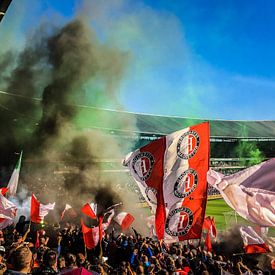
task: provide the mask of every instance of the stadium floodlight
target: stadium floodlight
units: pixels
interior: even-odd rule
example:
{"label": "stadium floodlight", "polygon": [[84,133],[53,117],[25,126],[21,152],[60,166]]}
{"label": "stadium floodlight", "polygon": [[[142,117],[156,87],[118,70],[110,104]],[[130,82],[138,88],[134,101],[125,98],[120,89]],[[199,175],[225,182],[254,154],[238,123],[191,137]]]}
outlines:
{"label": "stadium floodlight", "polygon": [[0,23],[3,18],[9,6],[12,1],[13,0],[0,0]]}

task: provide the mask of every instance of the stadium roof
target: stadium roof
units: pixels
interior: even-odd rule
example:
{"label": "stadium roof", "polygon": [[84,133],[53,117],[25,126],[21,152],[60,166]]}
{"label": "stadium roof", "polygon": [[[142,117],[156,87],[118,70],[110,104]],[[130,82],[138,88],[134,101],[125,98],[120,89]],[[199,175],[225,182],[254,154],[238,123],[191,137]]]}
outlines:
{"label": "stadium roof", "polygon": [[[231,139],[239,138],[275,140],[275,121],[240,121],[218,120],[212,120],[191,118],[183,117],[165,116],[146,114],[141,114],[122,111],[99,108],[81,105],[75,105],[79,114],[75,121],[76,125],[81,129],[99,129],[108,131],[112,131],[120,135],[140,134],[143,135],[154,135],[159,136],[171,133],[186,127],[206,121],[210,121],[210,134],[212,138],[226,138]],[[17,100],[30,101],[30,99],[39,111],[40,108],[41,98],[31,98],[0,91],[0,96],[7,96]],[[9,106],[6,106],[0,105],[1,112],[7,112],[11,115],[17,118],[27,119],[24,114],[20,114],[9,108]]]}

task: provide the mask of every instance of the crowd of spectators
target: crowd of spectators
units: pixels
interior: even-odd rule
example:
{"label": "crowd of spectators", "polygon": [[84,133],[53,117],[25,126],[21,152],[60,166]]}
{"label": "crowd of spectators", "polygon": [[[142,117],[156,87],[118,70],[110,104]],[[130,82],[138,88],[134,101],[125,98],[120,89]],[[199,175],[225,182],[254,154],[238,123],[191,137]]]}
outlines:
{"label": "crowd of spectators", "polygon": [[26,274],[46,275],[51,274],[66,274],[66,272],[79,268],[84,268],[88,270],[93,274],[186,274],[211,274],[215,275],[224,274],[273,274],[275,267],[275,261],[271,259],[266,267],[260,267],[256,260],[252,263],[246,261],[245,254],[242,259],[238,256],[229,257],[215,251],[209,252],[203,249],[203,245],[195,245],[190,242],[175,243],[170,245],[160,242],[156,238],[143,237],[136,230],[132,228],[127,235],[117,232],[113,229],[108,233],[105,234],[101,244],[92,250],[85,249],[81,227],[75,224],[69,223],[50,225],[41,228],[41,225],[30,224],[22,217],[14,228],[13,226],[0,231],[0,275],[5,274],[15,275]]}

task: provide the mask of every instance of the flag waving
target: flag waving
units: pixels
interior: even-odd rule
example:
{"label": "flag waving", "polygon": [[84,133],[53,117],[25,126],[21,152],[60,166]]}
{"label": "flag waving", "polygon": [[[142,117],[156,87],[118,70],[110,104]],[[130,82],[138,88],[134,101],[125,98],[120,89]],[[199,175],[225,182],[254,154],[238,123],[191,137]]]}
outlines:
{"label": "flag waving", "polygon": [[126,212],[121,212],[114,218],[114,222],[115,221],[120,225],[123,230],[127,230],[133,222],[134,221],[134,217],[130,214]]}
{"label": "flag waving", "polygon": [[164,239],[168,242],[173,242],[196,238],[200,238],[201,235],[207,197],[207,187],[206,176],[209,166],[209,123],[205,122],[173,133],[156,140],[128,155],[124,161],[124,165],[128,166],[132,175],[140,189],[142,194],[155,214],[155,226],[157,235],[159,239]]}
{"label": "flag waving", "polygon": [[244,244],[244,249],[247,254],[258,253],[264,253],[271,252],[269,247],[259,235],[255,232],[251,226],[242,226],[244,227],[240,227],[240,231]]}
{"label": "flag waving", "polygon": [[23,152],[21,151],[19,159],[13,172],[9,181],[8,186],[7,184],[8,192],[7,194],[10,196],[15,196],[17,191],[19,176],[21,166],[22,154]]}
{"label": "flag waving", "polygon": [[215,171],[210,169],[207,176],[207,179],[209,183],[219,190],[224,199],[230,207],[234,209],[239,215],[248,220],[261,226],[275,226],[275,183],[274,185],[275,177],[275,158],[274,158],[267,161],[251,167],[229,176],[225,176]]}
{"label": "flag waving", "polygon": [[1,194],[0,195],[0,229],[3,229],[10,225],[14,222],[14,217],[15,219],[17,209],[15,204],[10,201]]}
{"label": "flag waving", "polygon": [[93,219],[96,219],[97,217],[97,204],[95,203],[87,203],[82,207],[81,211],[88,216]]}
{"label": "flag waving", "polygon": [[64,218],[66,213],[66,216],[69,216],[70,218],[74,218],[78,215],[77,214],[74,210],[71,205],[67,204],[66,203],[64,210],[62,212],[60,220],[62,221]]}
{"label": "flag waving", "polygon": [[43,222],[44,218],[49,212],[49,211],[54,209],[55,205],[55,203],[50,203],[46,205],[40,203],[34,195],[35,194],[32,194],[31,201],[31,206],[30,217],[31,221],[35,223],[39,223]]}

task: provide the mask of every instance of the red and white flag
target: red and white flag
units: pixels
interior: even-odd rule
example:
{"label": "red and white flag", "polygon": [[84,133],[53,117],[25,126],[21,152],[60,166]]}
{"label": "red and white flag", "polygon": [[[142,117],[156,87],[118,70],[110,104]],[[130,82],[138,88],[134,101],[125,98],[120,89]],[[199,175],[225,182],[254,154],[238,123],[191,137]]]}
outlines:
{"label": "red and white flag", "polygon": [[121,212],[114,218],[114,222],[115,221],[120,225],[123,230],[127,230],[133,222],[135,220],[133,216],[130,214],[126,212]]}
{"label": "red and white flag", "polygon": [[82,231],[83,235],[84,243],[87,249],[92,249],[96,247],[99,241],[99,229],[98,225],[97,227],[90,228],[86,226],[83,222],[84,221],[81,221],[82,227]]}
{"label": "red and white flag", "polygon": [[275,158],[248,168],[232,175],[226,176],[211,169],[209,171],[207,177],[208,182],[217,189],[218,189],[226,202],[232,208],[242,217],[256,224],[264,227],[275,226],[275,184],[272,183],[275,181]]}
{"label": "red and white flag", "polygon": [[8,192],[9,188],[5,187],[1,188],[0,189],[0,194],[4,195],[3,196]]}
{"label": "red and white flag", "polygon": [[12,224],[13,224],[17,209],[15,204],[14,203],[10,201],[1,194],[0,195],[0,229],[3,229],[7,227]]}
{"label": "red and white flag", "polygon": [[44,218],[49,212],[49,211],[54,209],[55,205],[55,203],[50,203],[45,205],[39,202],[37,199],[34,194],[32,194],[31,201],[31,207],[30,216],[31,222],[38,223],[39,223],[43,222]]}
{"label": "red and white flag", "polygon": [[207,199],[207,187],[206,176],[209,166],[209,150],[210,146],[209,135],[209,123],[205,122],[173,133],[156,140],[128,155],[124,161],[124,165],[128,166],[133,177],[137,183],[144,197],[155,214],[155,221],[156,232],[159,239],[165,239],[166,242],[174,242],[197,238],[201,238],[202,227]]}
{"label": "red and white flag", "polygon": [[255,232],[251,226],[242,226],[244,227],[240,227],[240,233],[242,237],[244,244],[244,249],[247,254],[262,253],[266,253],[271,252],[269,247],[261,237]]}
{"label": "red and white flag", "polygon": [[114,215],[114,210],[112,210],[108,212],[104,215],[110,214],[108,218],[107,217],[107,222],[103,223],[102,224],[103,218],[103,217],[104,216],[99,217],[99,225],[95,227],[90,228],[85,225],[81,219],[81,221],[83,237],[86,248],[91,249],[95,248],[100,240],[101,240],[104,234],[104,232],[109,226]]}
{"label": "red and white flag", "polygon": [[87,203],[82,207],[81,211],[88,216],[93,219],[96,219],[97,217],[97,204],[95,203]]}
{"label": "red and white flag", "polygon": [[67,204],[66,203],[64,210],[62,212],[60,221],[61,219],[61,222],[64,218],[65,214],[71,218],[75,218],[77,215],[75,211],[74,210],[71,205]]}

